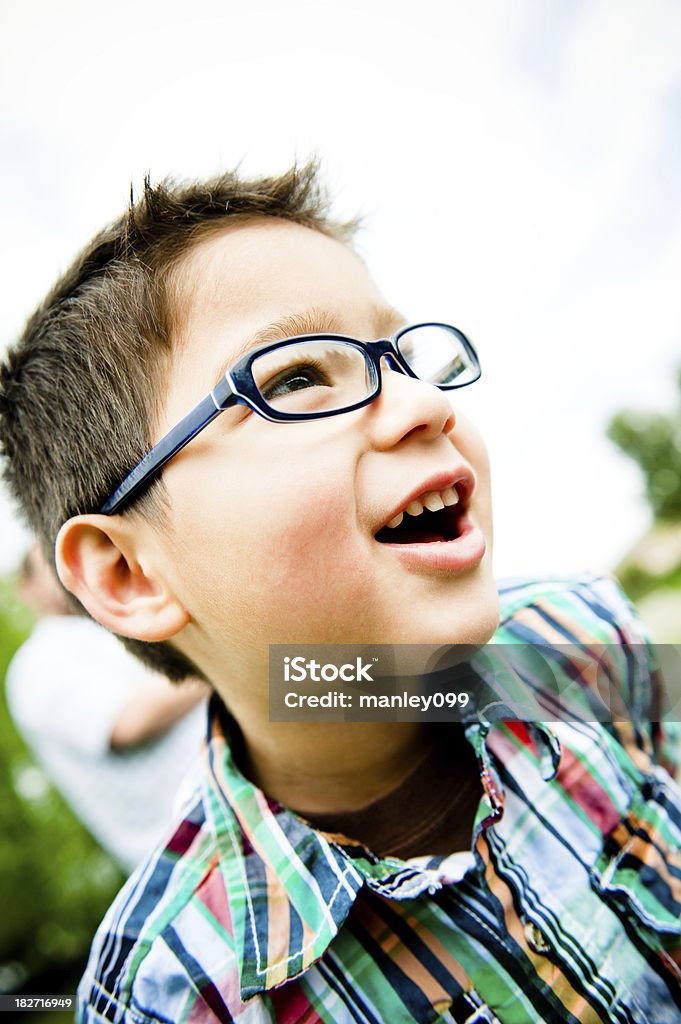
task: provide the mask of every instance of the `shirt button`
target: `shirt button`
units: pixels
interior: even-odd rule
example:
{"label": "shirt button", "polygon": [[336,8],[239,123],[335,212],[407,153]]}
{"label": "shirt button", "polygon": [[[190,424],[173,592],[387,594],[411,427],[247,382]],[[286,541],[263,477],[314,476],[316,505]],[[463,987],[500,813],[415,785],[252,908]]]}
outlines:
{"label": "shirt button", "polygon": [[551,947],[540,929],[532,921],[527,921],[524,926],[524,936],[531,950],[538,954],[544,955],[551,951]]}

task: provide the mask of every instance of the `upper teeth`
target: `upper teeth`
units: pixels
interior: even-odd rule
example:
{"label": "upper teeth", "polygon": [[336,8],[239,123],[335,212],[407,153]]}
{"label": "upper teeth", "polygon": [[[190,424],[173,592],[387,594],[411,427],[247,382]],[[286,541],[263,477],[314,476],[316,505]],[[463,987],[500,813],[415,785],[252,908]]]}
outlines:
{"label": "upper teeth", "polygon": [[[412,516],[418,516],[426,509],[432,512],[456,505],[459,501],[459,497],[455,487],[451,486],[441,491],[428,492],[420,497],[409,502],[405,511]],[[395,528],[401,524],[405,514],[401,512],[386,524],[388,528]]]}

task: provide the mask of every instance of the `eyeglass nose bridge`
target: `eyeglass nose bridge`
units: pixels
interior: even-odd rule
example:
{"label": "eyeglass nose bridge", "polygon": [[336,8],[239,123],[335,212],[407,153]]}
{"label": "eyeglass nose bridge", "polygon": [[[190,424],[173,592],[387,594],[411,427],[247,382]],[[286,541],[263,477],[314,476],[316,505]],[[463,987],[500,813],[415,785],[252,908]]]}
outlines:
{"label": "eyeglass nose bridge", "polygon": [[393,339],[387,338],[368,342],[364,342],[365,350],[369,353],[377,375],[380,389],[382,378],[381,360],[385,357],[391,370],[398,370],[415,379],[419,379],[402,355]]}

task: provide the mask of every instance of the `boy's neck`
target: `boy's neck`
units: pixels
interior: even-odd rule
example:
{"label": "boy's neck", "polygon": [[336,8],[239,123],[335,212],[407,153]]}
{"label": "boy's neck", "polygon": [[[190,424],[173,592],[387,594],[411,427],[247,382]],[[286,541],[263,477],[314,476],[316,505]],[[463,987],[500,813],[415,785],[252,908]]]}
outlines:
{"label": "boy's neck", "polygon": [[417,723],[343,723],[323,725],[271,724],[252,735],[243,734],[242,767],[251,780],[273,798],[304,815],[350,811],[363,807],[396,788],[425,756],[431,746],[425,728]]}
{"label": "boy's neck", "polygon": [[431,748],[403,781],[388,793],[362,808],[344,812],[307,814],[306,816],[316,828],[360,842],[379,856],[392,856],[404,859],[423,856],[447,855],[471,849],[474,823],[482,791],[476,756],[472,746],[466,742],[462,726],[456,723],[434,723],[428,727]]}

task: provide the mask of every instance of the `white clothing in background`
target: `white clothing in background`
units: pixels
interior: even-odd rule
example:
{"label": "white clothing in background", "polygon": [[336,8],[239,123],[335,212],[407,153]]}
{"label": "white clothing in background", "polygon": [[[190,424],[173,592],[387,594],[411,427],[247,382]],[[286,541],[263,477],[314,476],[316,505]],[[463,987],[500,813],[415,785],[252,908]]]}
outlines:
{"label": "white clothing in background", "polygon": [[123,647],[119,640],[91,620],[77,616],[57,616],[42,618],[9,665],[6,682],[8,706],[18,728],[58,789],[96,839],[128,871],[157,843],[170,821],[177,790],[200,753],[207,720],[206,701],[202,701],[163,735],[142,745],[116,751],[110,749],[110,739],[117,716],[138,690],[154,682],[163,687],[169,683],[148,669]]}

